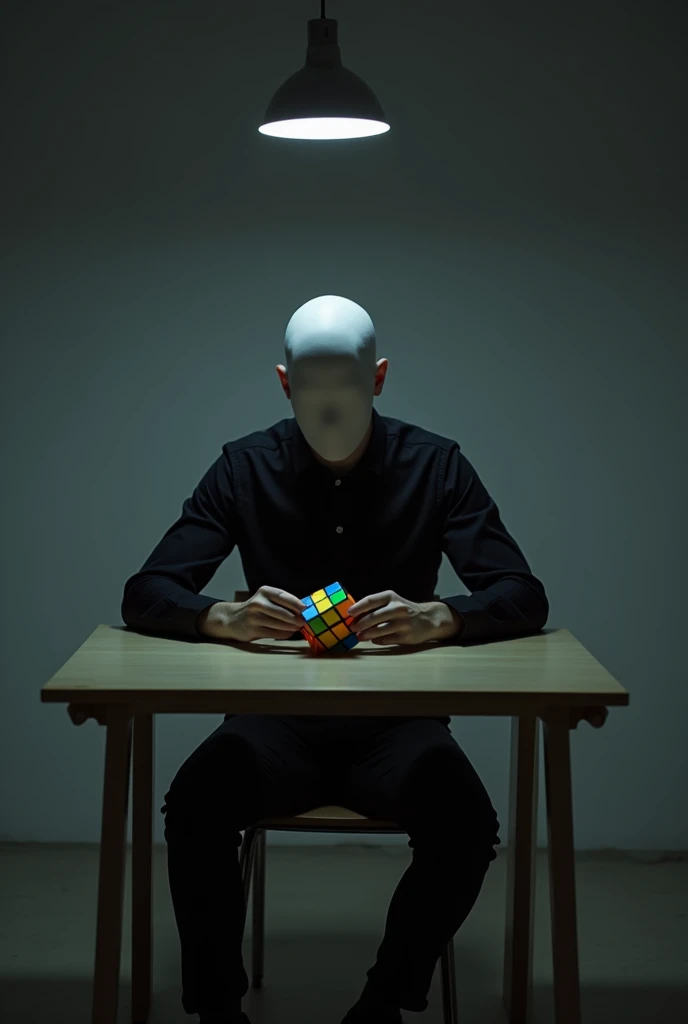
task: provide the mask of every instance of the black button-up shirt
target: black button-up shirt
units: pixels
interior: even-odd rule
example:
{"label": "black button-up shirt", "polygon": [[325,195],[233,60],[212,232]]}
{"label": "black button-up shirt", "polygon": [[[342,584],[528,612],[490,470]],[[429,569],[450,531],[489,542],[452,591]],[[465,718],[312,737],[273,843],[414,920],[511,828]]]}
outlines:
{"label": "black button-up shirt", "polygon": [[126,581],[121,612],[126,625],[148,631],[200,637],[195,624],[200,611],[219,600],[233,600],[233,594],[219,599],[201,593],[225,558],[238,546],[248,589],[253,594],[262,584],[284,589],[300,598],[337,581],[357,600],[388,588],[417,603],[433,600],[443,551],[469,593],[439,598],[461,614],[464,629],[450,641],[460,643],[511,637],[540,630],[547,620],[549,607],[542,583],[532,574],[525,557],[501,521],[500,512],[457,442],[403,421],[373,412],[373,433],[360,463],[341,476],[315,459],[294,418],[286,418],[269,427],[228,443],[183,504],[180,517],[169,527],[140,570]]}

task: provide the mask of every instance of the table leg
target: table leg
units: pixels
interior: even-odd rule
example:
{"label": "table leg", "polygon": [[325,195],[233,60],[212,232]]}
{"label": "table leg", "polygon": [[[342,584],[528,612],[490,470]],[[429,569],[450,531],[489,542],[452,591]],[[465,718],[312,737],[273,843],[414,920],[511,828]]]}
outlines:
{"label": "table leg", "polygon": [[577,931],[570,750],[570,726],[568,710],[548,713],[543,719],[550,889],[555,1011],[555,1024],[580,1024],[580,998]]}
{"label": "table leg", "polygon": [[153,835],[153,769],[154,715],[137,713],[134,718],[132,828],[132,982],[131,1015],[132,1024],[145,1024],[149,1016],[151,1001],[152,952],[152,857]]}
{"label": "table leg", "polygon": [[532,995],[533,925],[535,889],[535,853],[537,822],[538,784],[538,720],[536,716],[512,716],[509,815],[509,831],[507,843],[507,895],[503,987],[503,1000],[510,1024],[526,1024],[530,1016]]}
{"label": "table leg", "polygon": [[132,709],[112,706],[105,709],[106,745],[100,855],[96,946],[92,1014],[92,1024],[116,1024],[120,968],[128,806],[131,751]]}

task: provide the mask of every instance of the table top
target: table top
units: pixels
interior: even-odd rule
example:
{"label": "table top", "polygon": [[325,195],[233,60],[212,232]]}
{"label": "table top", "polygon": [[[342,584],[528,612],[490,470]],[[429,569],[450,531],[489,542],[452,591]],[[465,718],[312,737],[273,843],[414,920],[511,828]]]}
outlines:
{"label": "table top", "polygon": [[352,715],[510,715],[534,712],[549,707],[621,706],[629,703],[629,693],[567,629],[547,629],[536,635],[476,644],[431,644],[383,647],[364,640],[348,654],[330,658],[314,655],[305,641],[208,642],[140,633],[123,626],[100,625],[41,689],[41,702],[88,705],[126,705],[141,713],[175,712]]}

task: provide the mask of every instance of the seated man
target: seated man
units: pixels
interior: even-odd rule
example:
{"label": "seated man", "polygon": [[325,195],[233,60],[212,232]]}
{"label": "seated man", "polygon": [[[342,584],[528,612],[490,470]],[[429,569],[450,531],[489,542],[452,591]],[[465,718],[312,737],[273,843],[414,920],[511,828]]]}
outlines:
{"label": "seated man", "polygon": [[[155,632],[221,640],[300,639],[302,597],[338,580],[357,600],[350,610],[356,635],[379,644],[460,643],[519,636],[542,629],[548,616],[548,600],[473,467],[453,441],[397,419],[380,416],[372,407],[386,380],[388,360],[377,360],[373,323],[364,309],[346,298],[320,295],[301,306],[290,319],[285,335],[286,365],[276,369],[295,416],[226,444],[139,572],[126,582],[121,614],[129,626]],[[339,804],[367,816],[395,820],[409,834],[413,857],[392,898],[383,938],[359,999],[346,1016],[347,1024],[401,1022],[400,1010],[423,1011],[437,960],[474,905],[499,841],[497,816],[479,776],[449,730],[450,718],[239,715],[231,715],[181,764],[164,804],[169,883],[181,943],[183,1008],[206,1024],[247,1021],[240,1004],[249,987],[241,952],[244,910],[238,853],[242,830],[265,816],[296,815],[325,804]],[[238,604],[200,594],[234,546],[238,545],[251,598]],[[443,551],[470,593],[432,601]]]}

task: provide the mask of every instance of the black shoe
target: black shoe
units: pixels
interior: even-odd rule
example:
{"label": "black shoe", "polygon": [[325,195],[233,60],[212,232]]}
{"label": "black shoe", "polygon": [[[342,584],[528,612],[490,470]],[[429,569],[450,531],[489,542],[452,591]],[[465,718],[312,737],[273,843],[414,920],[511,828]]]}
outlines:
{"label": "black shoe", "polygon": [[221,1016],[201,1016],[199,1024],[251,1024],[247,1015],[240,1011],[239,1014],[232,1014]]}
{"label": "black shoe", "polygon": [[400,1010],[395,1008],[378,1008],[360,1001],[353,1005],[343,1019],[341,1024],[404,1024]]}
{"label": "black shoe", "polygon": [[341,1024],[405,1024],[399,1010],[385,1011],[379,1011],[369,1007],[364,1007],[357,1003],[350,1009],[342,1020]]}

